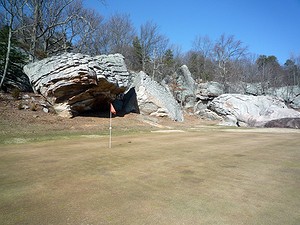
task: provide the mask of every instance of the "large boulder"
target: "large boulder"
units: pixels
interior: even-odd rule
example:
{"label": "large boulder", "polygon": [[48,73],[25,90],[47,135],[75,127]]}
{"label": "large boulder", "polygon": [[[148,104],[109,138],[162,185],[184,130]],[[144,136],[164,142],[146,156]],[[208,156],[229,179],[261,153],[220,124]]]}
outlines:
{"label": "large boulder", "polygon": [[[224,118],[228,125],[233,125],[246,124],[249,126],[263,126],[269,121],[282,118],[300,118],[300,113],[295,110],[291,109],[287,107],[282,99],[272,96],[250,96],[238,94],[223,94],[216,98],[209,104],[208,108]],[[227,123],[231,120],[231,124]]]}
{"label": "large boulder", "polygon": [[140,111],[143,114],[156,116],[163,117],[168,117],[176,121],[183,121],[183,114],[179,104],[175,100],[171,92],[160,84],[150,78],[150,77],[142,71],[135,75],[135,77],[131,86],[135,88],[137,96],[138,103]]}
{"label": "large boulder", "polygon": [[181,105],[184,109],[193,108],[196,102],[195,94],[196,88],[196,83],[191,74],[187,66],[183,65],[171,76],[166,78],[162,81],[162,85],[169,90],[170,90],[175,98]]}
{"label": "large boulder", "polygon": [[65,116],[71,116],[92,110],[97,110],[106,109],[109,102],[115,99],[117,95],[124,92],[128,84],[129,74],[125,65],[123,56],[119,54],[109,55],[102,55],[93,57],[77,53],[67,53],[60,55],[51,57],[29,64],[24,67],[24,71],[29,78],[35,92],[42,94],[54,107],[59,114]]}
{"label": "large boulder", "polygon": [[182,104],[185,108],[189,108],[194,107],[195,101],[195,97],[196,83],[191,74],[187,66],[185,65],[184,65],[180,67],[176,73],[176,81],[179,91],[178,89],[177,96],[177,100],[178,100],[184,104]]}

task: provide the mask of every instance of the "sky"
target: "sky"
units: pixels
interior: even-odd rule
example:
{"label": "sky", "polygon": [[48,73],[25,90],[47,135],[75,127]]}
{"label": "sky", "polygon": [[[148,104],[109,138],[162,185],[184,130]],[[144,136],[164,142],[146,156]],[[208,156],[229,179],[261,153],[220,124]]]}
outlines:
{"label": "sky", "polygon": [[258,55],[272,55],[276,56],[280,64],[284,64],[286,60],[290,58],[292,53],[295,56],[300,56],[300,0],[171,0],[106,0],[105,5],[101,4],[101,0],[85,0],[85,5],[90,8],[94,9],[106,18],[117,13],[125,14],[129,14],[134,26],[138,31],[141,25],[151,21],[159,26],[159,32],[169,38],[170,44],[174,44],[181,47],[182,51],[186,52],[192,49],[192,44],[196,36],[208,36],[211,40],[215,41],[223,34],[230,35],[234,35],[236,40],[242,41],[244,45],[248,47],[249,52]]}

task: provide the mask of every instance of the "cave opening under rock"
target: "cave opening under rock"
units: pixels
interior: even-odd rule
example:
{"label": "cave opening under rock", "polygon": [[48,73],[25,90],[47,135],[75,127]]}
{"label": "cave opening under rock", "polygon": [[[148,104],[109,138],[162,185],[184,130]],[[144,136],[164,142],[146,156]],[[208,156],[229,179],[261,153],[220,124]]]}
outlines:
{"label": "cave opening under rock", "polygon": [[96,98],[89,101],[91,101],[90,104],[82,106],[78,105],[80,104],[75,105],[77,104],[72,105],[72,111],[75,111],[78,117],[79,116],[96,117],[109,118],[110,114],[110,104],[112,101],[113,100],[109,98],[104,96],[99,96]]}

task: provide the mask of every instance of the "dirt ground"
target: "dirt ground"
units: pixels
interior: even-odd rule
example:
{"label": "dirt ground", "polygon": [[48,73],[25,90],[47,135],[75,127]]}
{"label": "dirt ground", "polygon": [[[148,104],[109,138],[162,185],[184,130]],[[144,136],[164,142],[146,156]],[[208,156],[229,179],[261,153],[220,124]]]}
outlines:
{"label": "dirt ground", "polygon": [[[19,109],[19,106],[25,103],[29,104],[32,99],[13,99],[10,94],[4,94],[0,92],[0,143],[9,142],[9,139],[16,138],[39,139],[40,136],[47,136],[51,135],[58,136],[82,134],[107,134],[109,130],[109,112],[103,113],[93,114],[82,116],[78,116],[71,119],[67,118],[63,118],[50,112],[46,113],[43,111],[41,106],[38,106],[35,111],[29,109]],[[203,120],[195,116],[185,115],[185,122],[176,122],[166,118],[159,118],[136,114],[129,114],[122,117],[113,117],[112,122],[113,132],[119,133],[128,132],[150,131],[160,129],[176,129],[195,127],[205,125],[211,125],[217,122]],[[41,101],[41,97],[32,93],[24,93],[23,95],[27,94],[37,102]]]}
{"label": "dirt ground", "polygon": [[300,224],[300,130],[282,129],[244,129],[213,126],[210,122],[187,116],[185,123],[178,123],[165,119],[152,118],[134,114],[113,119],[113,131],[112,148],[108,149],[108,118],[95,117],[80,117],[72,119],[62,119],[57,116],[40,111],[20,110],[14,108],[18,101],[1,100],[0,105],[1,113],[0,122],[2,138],[0,144],[0,224],[176,224],[258,224],[282,224],[293,225]]}

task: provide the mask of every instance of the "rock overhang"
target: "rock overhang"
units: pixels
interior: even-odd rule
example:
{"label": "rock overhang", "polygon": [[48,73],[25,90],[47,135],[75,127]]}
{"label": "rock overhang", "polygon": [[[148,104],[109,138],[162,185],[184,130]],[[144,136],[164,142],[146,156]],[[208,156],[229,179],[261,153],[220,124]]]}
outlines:
{"label": "rock overhang", "polygon": [[57,110],[60,115],[66,115],[71,116],[93,110],[101,110],[100,104],[107,104],[112,101],[120,94],[125,92],[129,78],[129,73],[124,62],[124,58],[121,54],[108,55],[104,55],[93,57],[77,53],[67,53],[60,55],[51,57],[29,64],[24,67],[24,72],[29,78],[35,92],[42,94]]}

